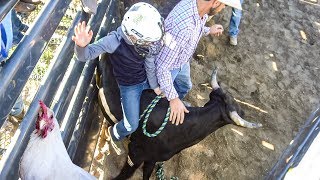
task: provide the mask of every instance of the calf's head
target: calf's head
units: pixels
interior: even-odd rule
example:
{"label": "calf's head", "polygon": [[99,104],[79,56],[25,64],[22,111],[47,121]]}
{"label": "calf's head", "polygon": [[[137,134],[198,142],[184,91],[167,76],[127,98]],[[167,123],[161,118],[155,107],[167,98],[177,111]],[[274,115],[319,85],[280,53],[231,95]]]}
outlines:
{"label": "calf's head", "polygon": [[222,115],[223,117],[227,122],[236,124],[236,125],[248,128],[255,128],[262,127],[262,124],[258,123],[252,123],[245,120],[237,113],[243,114],[243,112],[240,107],[231,96],[226,93],[224,93],[217,82],[217,69],[215,69],[212,74],[211,79],[211,86],[213,90],[210,94],[210,99],[208,103],[207,102],[205,106],[207,106],[213,103],[217,102],[221,102],[222,106],[221,107]]}

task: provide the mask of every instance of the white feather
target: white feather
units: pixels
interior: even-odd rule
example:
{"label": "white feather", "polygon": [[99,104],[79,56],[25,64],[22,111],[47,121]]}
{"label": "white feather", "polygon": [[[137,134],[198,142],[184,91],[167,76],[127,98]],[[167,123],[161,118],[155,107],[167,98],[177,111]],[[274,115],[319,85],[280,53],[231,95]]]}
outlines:
{"label": "white feather", "polygon": [[19,172],[21,180],[81,180],[92,180],[97,179],[81,168],[73,164],[67,152],[62,139],[59,126],[57,121],[54,117],[54,127],[52,131],[48,131],[47,137],[43,138],[36,134],[36,130],[31,134],[29,142],[25,151],[20,161],[20,167]]}

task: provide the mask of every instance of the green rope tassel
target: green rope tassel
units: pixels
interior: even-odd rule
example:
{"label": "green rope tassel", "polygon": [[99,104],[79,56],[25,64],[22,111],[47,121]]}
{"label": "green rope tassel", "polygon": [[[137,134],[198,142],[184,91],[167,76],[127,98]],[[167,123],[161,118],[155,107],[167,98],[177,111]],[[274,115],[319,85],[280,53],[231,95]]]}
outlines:
{"label": "green rope tassel", "polygon": [[145,116],[142,127],[144,135],[146,135],[148,137],[155,137],[159,134],[160,134],[162,130],[163,130],[167,123],[170,115],[170,107],[168,108],[164,121],[156,132],[152,133],[148,133],[146,129],[146,124],[150,115],[150,114],[155,106],[159,101],[161,98],[161,96],[156,96],[153,100],[144,111],[140,117],[140,121],[144,115]]}
{"label": "green rope tassel", "polygon": [[165,180],[164,171],[163,167],[164,163],[162,162],[158,164],[157,163],[156,178],[158,180]]}
{"label": "green rope tassel", "polygon": [[[164,174],[164,170],[163,166],[164,168],[164,164],[165,163],[161,162],[157,164],[156,173],[156,179],[159,180],[164,180],[166,179]],[[172,180],[179,180],[179,178],[174,176],[173,176],[169,179]]]}

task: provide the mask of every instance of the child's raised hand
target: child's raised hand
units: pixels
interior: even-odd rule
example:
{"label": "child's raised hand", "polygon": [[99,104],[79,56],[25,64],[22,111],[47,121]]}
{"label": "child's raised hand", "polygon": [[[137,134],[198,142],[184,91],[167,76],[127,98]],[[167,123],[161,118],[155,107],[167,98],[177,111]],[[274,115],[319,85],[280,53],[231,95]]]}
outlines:
{"label": "child's raised hand", "polygon": [[90,42],[92,38],[93,34],[92,30],[90,30],[90,26],[86,26],[86,24],[84,20],[83,22],[78,24],[75,28],[75,34],[76,35],[72,36],[72,40],[76,43],[75,44],[81,47],[83,47],[87,46]]}

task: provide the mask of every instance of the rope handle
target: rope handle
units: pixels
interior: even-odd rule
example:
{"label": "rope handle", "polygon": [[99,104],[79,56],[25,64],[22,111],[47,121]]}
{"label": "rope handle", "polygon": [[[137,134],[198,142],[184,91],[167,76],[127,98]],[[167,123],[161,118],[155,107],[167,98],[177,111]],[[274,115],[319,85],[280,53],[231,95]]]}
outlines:
{"label": "rope handle", "polygon": [[165,117],[165,118],[163,122],[159,128],[156,132],[152,133],[147,132],[146,128],[146,124],[151,113],[156,104],[157,104],[162,97],[163,96],[160,95],[156,96],[144,111],[140,117],[140,120],[145,116],[142,127],[144,135],[146,135],[148,137],[155,137],[160,134],[162,130],[163,130],[167,123],[170,115],[170,108],[169,106]]}

